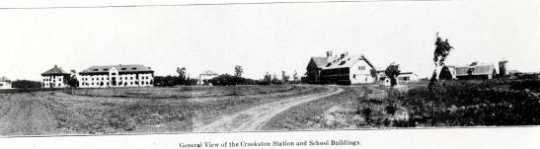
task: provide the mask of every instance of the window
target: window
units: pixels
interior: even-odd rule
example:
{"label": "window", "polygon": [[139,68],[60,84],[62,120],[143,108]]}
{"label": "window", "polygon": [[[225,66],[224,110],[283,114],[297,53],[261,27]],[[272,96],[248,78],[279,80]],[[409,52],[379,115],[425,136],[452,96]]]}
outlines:
{"label": "window", "polygon": [[362,70],[366,70],[366,66],[359,66],[359,68],[357,69]]}
{"label": "window", "polygon": [[341,61],[339,65],[344,65],[346,62],[347,61]]}
{"label": "window", "polygon": [[136,70],[136,67],[133,67],[130,69],[135,70]]}
{"label": "window", "polygon": [[354,73],[353,78],[356,79],[357,75],[355,74]]}
{"label": "window", "polygon": [[128,68],[121,68],[121,70],[126,70]]}
{"label": "window", "polygon": [[111,73],[111,75],[116,75],[116,73]]}
{"label": "window", "polygon": [[93,69],[93,71],[98,71],[98,69]]}

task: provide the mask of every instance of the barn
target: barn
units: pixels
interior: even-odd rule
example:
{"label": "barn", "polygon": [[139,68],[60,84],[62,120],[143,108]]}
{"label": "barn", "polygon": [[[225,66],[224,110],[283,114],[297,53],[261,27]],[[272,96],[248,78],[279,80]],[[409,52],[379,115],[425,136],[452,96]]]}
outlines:
{"label": "barn", "polygon": [[375,83],[377,79],[376,69],[370,61],[363,55],[350,55],[346,52],[341,54],[337,56],[328,56],[326,64],[321,68],[320,75],[320,82],[327,84],[343,84],[347,85],[352,84],[364,84]]}

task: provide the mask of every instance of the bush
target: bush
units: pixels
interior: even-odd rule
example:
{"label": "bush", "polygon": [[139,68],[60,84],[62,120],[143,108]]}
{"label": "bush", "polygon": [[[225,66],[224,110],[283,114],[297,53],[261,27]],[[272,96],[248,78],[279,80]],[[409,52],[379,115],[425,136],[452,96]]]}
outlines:
{"label": "bush", "polygon": [[256,81],[251,79],[250,79],[237,76],[233,76],[228,74],[223,74],[209,80],[208,81],[214,85],[224,86],[233,85],[250,85],[261,84]]}
{"label": "bush", "polygon": [[155,76],[154,79],[154,86],[163,87],[167,87],[179,85],[196,85],[198,80],[189,78],[183,79],[182,79],[178,77],[167,75],[169,76]]}
{"label": "bush", "polygon": [[[409,90],[400,102],[412,112],[410,114],[415,117],[414,122],[423,123],[430,125],[473,126],[471,125],[535,125],[540,124],[540,98],[529,92],[523,89],[535,90],[537,81],[530,81],[516,80],[512,81],[506,80],[490,80],[488,81],[456,81],[442,82],[430,90],[426,88],[417,88]],[[506,89],[499,86],[510,84],[510,88]]]}
{"label": "bush", "polygon": [[30,89],[41,88],[41,83],[36,81],[24,80],[17,80],[12,82],[12,88],[25,89]]}

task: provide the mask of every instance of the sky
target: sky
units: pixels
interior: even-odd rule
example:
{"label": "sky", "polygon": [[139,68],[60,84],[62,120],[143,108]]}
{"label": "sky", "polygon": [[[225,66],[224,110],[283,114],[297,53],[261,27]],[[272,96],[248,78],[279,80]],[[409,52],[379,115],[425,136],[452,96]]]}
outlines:
{"label": "sky", "polygon": [[[432,59],[436,31],[444,38],[448,38],[454,48],[447,59],[447,65],[465,65],[475,61],[491,63],[501,60],[509,60],[508,68],[527,72],[540,71],[540,8],[540,3],[536,0],[452,0],[450,1],[407,1],[344,3],[319,3],[252,5],[229,5],[162,7],[63,9],[0,9],[0,76],[6,76],[13,80],[19,79],[40,80],[40,74],[56,65],[60,66],[66,71],[73,69],[79,71],[95,65],[140,64],[152,67],[156,75],[175,75],[176,67],[186,67],[189,75],[193,77],[206,70],[210,70],[220,73],[234,73],[234,65],[241,65],[244,69],[244,76],[256,79],[262,78],[265,72],[279,74],[283,70],[290,74],[295,71],[299,74],[304,74],[309,58],[313,56],[325,56],[325,51],[333,50],[337,53],[346,51],[352,54],[364,54],[377,68],[382,69],[392,62],[398,63],[403,71],[412,71],[423,77],[428,77],[434,68]],[[78,1],[64,0],[5,0],[0,3],[0,7],[86,6],[135,4],[169,4],[270,1],[272,0],[226,0],[222,1],[200,0],[183,1],[163,0],[148,1],[138,0],[82,0]]]}

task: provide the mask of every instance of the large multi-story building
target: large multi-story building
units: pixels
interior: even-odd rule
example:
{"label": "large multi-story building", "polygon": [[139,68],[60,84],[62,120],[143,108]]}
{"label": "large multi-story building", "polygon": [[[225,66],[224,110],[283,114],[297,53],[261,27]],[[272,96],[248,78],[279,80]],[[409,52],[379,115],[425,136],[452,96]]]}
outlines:
{"label": "large multi-story building", "polygon": [[69,79],[70,74],[66,72],[56,65],[54,67],[41,74],[42,78],[42,87],[45,88],[63,88],[68,87],[67,82],[68,77]]}
{"label": "large multi-story building", "polygon": [[107,66],[93,66],[84,70],[80,72],[77,78],[79,82],[79,87],[84,88],[94,88],[117,87],[148,87],[153,86],[153,82],[154,72],[151,68],[143,65],[111,65]]}

